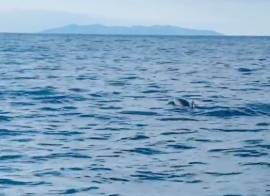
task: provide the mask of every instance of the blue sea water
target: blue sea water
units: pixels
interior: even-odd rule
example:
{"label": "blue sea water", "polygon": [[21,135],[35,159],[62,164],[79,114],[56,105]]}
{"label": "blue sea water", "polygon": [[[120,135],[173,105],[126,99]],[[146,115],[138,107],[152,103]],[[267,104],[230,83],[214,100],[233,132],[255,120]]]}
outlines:
{"label": "blue sea water", "polygon": [[[185,37],[54,35],[14,34],[0,34],[0,172],[0,195],[24,196],[37,195],[61,195],[152,196],[177,195],[192,196],[261,196],[270,195],[270,37]],[[198,108],[178,108],[168,104],[169,101],[181,97],[196,103]]]}

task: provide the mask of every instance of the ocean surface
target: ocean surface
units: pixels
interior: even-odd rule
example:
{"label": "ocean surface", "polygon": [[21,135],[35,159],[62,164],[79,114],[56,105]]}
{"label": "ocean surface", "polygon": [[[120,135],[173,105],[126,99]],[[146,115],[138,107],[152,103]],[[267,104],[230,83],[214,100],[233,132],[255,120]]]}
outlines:
{"label": "ocean surface", "polygon": [[[15,34],[0,34],[0,195],[16,196],[71,195],[85,196],[94,195],[119,196],[177,196],[270,196],[270,37],[182,37],[126,36],[55,35]],[[186,107],[180,108],[167,103],[180,97],[190,101],[194,100],[197,107],[193,108]]]}

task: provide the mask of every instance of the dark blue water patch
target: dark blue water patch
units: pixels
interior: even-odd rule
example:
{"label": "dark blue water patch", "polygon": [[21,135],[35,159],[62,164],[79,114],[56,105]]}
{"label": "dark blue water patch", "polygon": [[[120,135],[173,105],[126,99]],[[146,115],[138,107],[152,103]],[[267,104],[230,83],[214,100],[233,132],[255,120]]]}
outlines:
{"label": "dark blue water patch", "polygon": [[14,80],[35,80],[40,78],[36,76],[29,77],[25,76],[20,76],[22,77],[15,77]]}
{"label": "dark blue water patch", "polygon": [[178,118],[174,117],[176,118],[162,118],[158,120],[163,121],[200,121],[195,119],[189,118]]}
{"label": "dark blue water patch", "polygon": [[17,95],[21,95],[26,96],[24,95],[37,96],[48,96],[57,94],[57,91],[55,91],[55,88],[51,87],[48,87],[44,88],[39,88],[35,90],[34,89],[32,90],[17,91],[16,93]]}
{"label": "dark blue water patch", "polygon": [[160,107],[152,107],[148,109],[152,110],[162,110],[164,108]]}
{"label": "dark blue water patch", "polygon": [[96,105],[98,106],[102,106],[101,102],[102,103],[119,103],[123,101],[116,99],[111,99],[109,100],[98,100],[98,103]]}
{"label": "dark blue water patch", "polygon": [[150,116],[158,116],[159,114],[155,112],[145,111],[122,111],[118,113],[122,114],[135,115]]}
{"label": "dark blue water patch", "polygon": [[212,129],[213,131],[228,132],[237,132],[241,133],[248,132],[260,132],[267,131],[267,129]]}
{"label": "dark blue water patch", "polygon": [[24,131],[15,131],[8,129],[0,129],[0,135],[1,137],[6,136],[12,136],[27,135],[34,135],[38,133],[37,131],[30,131],[32,130]]}
{"label": "dark blue water patch", "polygon": [[13,118],[9,116],[6,116],[0,115],[0,122],[7,122],[12,120]]}
{"label": "dark blue water patch", "polygon": [[203,139],[190,138],[186,141],[193,141],[205,143],[214,143],[223,142],[221,140],[217,140]]}
{"label": "dark blue water patch", "polygon": [[59,144],[45,143],[38,143],[39,146],[51,146],[52,147],[63,146],[63,144]]}
{"label": "dark blue water patch", "polygon": [[261,139],[256,139],[252,140],[245,140],[242,142],[249,144],[259,144],[263,142],[263,140]]}
{"label": "dark blue water patch", "polygon": [[156,150],[152,148],[133,148],[135,149],[126,150],[122,150],[124,151],[132,153],[134,153],[146,155],[151,155],[164,154],[164,152],[157,150]]}
{"label": "dark blue water patch", "polygon": [[76,76],[76,80],[94,80],[92,81],[97,80],[100,79],[96,76],[80,75],[77,77]]}
{"label": "dark blue water patch", "polygon": [[90,137],[86,139],[93,140],[107,140],[111,137],[109,136],[106,136],[102,137]]}
{"label": "dark blue water patch", "polygon": [[189,162],[189,165],[206,165],[206,163],[202,162]]}
{"label": "dark blue water patch", "polygon": [[90,94],[89,95],[89,96],[94,97],[101,98],[107,95],[103,93],[92,93]]}
{"label": "dark blue water patch", "polygon": [[157,61],[156,64],[161,65],[170,64],[174,64],[174,62],[170,61]]}
{"label": "dark blue water patch", "polygon": [[17,159],[20,159],[24,156],[20,155],[4,155],[0,156],[0,161],[13,161]]}
{"label": "dark blue water patch", "polygon": [[213,172],[205,172],[203,173],[208,174],[214,176],[224,176],[239,175],[243,173],[241,172],[233,172],[227,173]]}
{"label": "dark blue water patch", "polygon": [[243,163],[240,165],[245,166],[265,166],[270,167],[270,163],[264,162],[251,162],[247,163]]}
{"label": "dark blue water patch", "polygon": [[114,171],[112,169],[108,168],[104,168],[98,167],[100,168],[89,168],[89,170],[94,171],[98,171],[96,172],[103,171]]}
{"label": "dark blue water patch", "polygon": [[9,104],[12,106],[35,106],[36,104],[37,103],[25,102],[10,102]]}
{"label": "dark blue water patch", "polygon": [[41,108],[40,109],[40,110],[45,111],[50,111],[54,112],[55,111],[59,111],[59,109],[57,108],[47,107],[43,107]]}
{"label": "dark blue water patch", "polygon": [[119,131],[132,130],[129,128],[125,128],[117,127],[119,128],[110,127],[106,127],[104,128],[97,128],[94,130],[103,131]]}
{"label": "dark blue water patch", "polygon": [[261,157],[268,156],[268,153],[260,152],[259,152],[255,150],[238,150],[232,155],[239,157],[244,157],[242,158],[247,157]]}
{"label": "dark blue water patch", "polygon": [[205,116],[211,116],[221,118],[226,118],[242,116],[256,116],[259,114],[253,111],[245,111],[230,109],[215,109],[217,110],[205,111],[200,111],[195,113],[196,115]]}
{"label": "dark blue water patch", "polygon": [[185,183],[195,184],[198,183],[202,183],[204,181],[198,180],[194,180],[190,181],[186,181]]}
{"label": "dark blue water patch", "polygon": [[250,75],[253,70],[252,69],[244,68],[239,68],[238,71],[239,72],[246,75]]}
{"label": "dark blue water patch", "polygon": [[120,79],[125,80],[130,80],[143,79],[137,76],[126,76],[128,77],[123,77]]}
{"label": "dark blue water patch", "polygon": [[66,195],[79,193],[92,191],[94,190],[98,190],[99,188],[100,187],[91,186],[91,187],[83,188],[73,189],[75,188],[71,189],[68,189],[57,193],[59,194],[63,195],[62,194]]}
{"label": "dark blue water patch", "polygon": [[147,127],[149,125],[145,124],[136,124],[137,127]]}
{"label": "dark blue water patch", "polygon": [[77,129],[84,130],[91,130],[94,126],[98,126],[96,125],[92,125],[90,126],[80,127]]}
{"label": "dark blue water patch", "polygon": [[262,145],[258,145],[256,146],[264,149],[270,150],[270,145],[264,144],[266,145],[260,144]]}
{"label": "dark blue water patch", "polygon": [[129,182],[130,180],[122,178],[111,177],[113,178],[109,178],[107,179],[111,181],[124,182]]}
{"label": "dark blue water patch", "polygon": [[61,107],[60,110],[76,110],[77,108],[78,107],[70,106],[63,106],[65,107]]}
{"label": "dark blue water patch", "polygon": [[146,94],[161,93],[166,93],[169,91],[165,90],[144,90],[146,91],[142,91],[141,93]]}
{"label": "dark blue water patch", "polygon": [[133,137],[129,137],[121,138],[121,140],[143,140],[151,138],[150,137],[143,135],[137,135]]}
{"label": "dark blue water patch", "polygon": [[170,131],[162,133],[160,134],[163,135],[172,135],[187,134],[192,134],[198,132],[198,131],[184,130],[179,130],[177,131]]}
{"label": "dark blue water patch", "polygon": [[172,72],[180,70],[178,69],[180,68],[175,68],[169,67],[168,66],[167,71],[172,71]]}
{"label": "dark blue water patch", "polygon": [[120,81],[107,81],[107,84],[111,86],[124,86],[131,85],[129,83]]}
{"label": "dark blue water patch", "polygon": [[164,181],[166,180],[166,176],[162,176],[162,174],[160,177],[160,174],[149,174],[151,175],[147,174],[149,175],[145,174],[137,174],[133,175],[129,175],[134,178],[138,178],[139,180],[146,181],[144,180],[149,181],[147,180],[152,181]]}
{"label": "dark blue water patch", "polygon": [[46,77],[48,78],[46,79],[58,79],[60,77],[51,75]]}
{"label": "dark blue water patch", "polygon": [[79,117],[86,118],[95,118],[97,116],[94,114],[80,114]]}
{"label": "dark blue water patch", "polygon": [[209,103],[214,102],[215,102],[215,100],[209,99],[204,99],[206,100],[201,100],[201,102]]}
{"label": "dark blue water patch", "polygon": [[119,110],[123,108],[121,107],[111,106],[108,106],[104,107],[99,107],[99,109],[108,110]]}
{"label": "dark blue water patch", "polygon": [[[103,161],[104,163],[106,159],[109,158],[118,158],[121,156],[117,154],[113,155],[97,155],[95,161],[103,163]],[[119,152],[115,152],[113,153],[117,153]]]}
{"label": "dark blue water patch", "polygon": [[259,103],[255,102],[255,103],[246,104],[245,108],[251,111],[253,111],[258,114],[267,115],[265,116],[270,116],[270,104],[268,103]]}
{"label": "dark blue water patch", "polygon": [[35,100],[40,101],[40,105],[41,103],[50,104],[56,104],[71,103],[71,101],[70,97],[61,95],[62,96],[58,95],[60,96],[48,96],[40,97],[42,96],[35,97],[31,97],[32,100]]}
{"label": "dark blue water patch", "polygon": [[270,126],[270,123],[263,122],[261,123],[257,123],[256,126]]}
{"label": "dark blue water patch", "polygon": [[23,139],[11,139],[10,141],[18,142],[25,143],[30,142],[35,140],[30,138],[25,138]]}
{"label": "dark blue water patch", "polygon": [[42,171],[44,172],[40,171],[42,172],[34,172],[34,176],[41,177],[59,177],[64,175],[60,172],[56,171]]}
{"label": "dark blue water patch", "polygon": [[167,147],[170,147],[176,149],[183,150],[187,150],[196,148],[197,147],[183,145],[181,144],[170,144],[172,145],[167,145]]}
{"label": "dark blue water patch", "polygon": [[233,154],[233,156],[242,157],[242,158],[249,157],[261,157],[268,156],[268,153],[261,152],[253,149],[246,149],[247,147],[245,148],[236,148],[220,149],[212,149],[207,151],[209,152],[213,152],[217,153],[221,152],[227,154]]}
{"label": "dark blue water patch", "polygon": [[79,88],[71,88],[67,90],[74,92],[79,93],[89,92],[87,91],[89,90]]}
{"label": "dark blue water patch", "polygon": [[25,102],[10,102],[9,104],[12,106],[35,106],[36,104],[37,103]]}
{"label": "dark blue water patch", "polygon": [[226,195],[222,195],[225,196],[243,196],[239,194],[224,194]]}
{"label": "dark blue water patch", "polygon": [[132,177],[140,179],[138,180],[147,181],[167,181],[176,182],[183,181],[183,179],[188,179],[196,176],[195,175],[195,174],[188,173],[184,174],[176,175],[177,174],[165,173],[160,173],[148,171],[137,171],[135,172],[139,174],[137,174],[129,175]]}
{"label": "dark blue water patch", "polygon": [[212,149],[207,151],[210,152],[218,152],[216,153],[223,152],[228,152],[232,151],[233,152],[237,150],[237,148],[227,148],[223,149]]}
{"label": "dark blue water patch", "polygon": [[69,159],[67,158],[80,159],[91,159],[91,157],[87,155],[83,155],[79,153],[53,153],[48,155],[42,156],[33,156],[32,159],[37,160],[41,160],[45,161],[49,159],[57,159],[62,158]]}
{"label": "dark blue water patch", "polygon": [[27,186],[32,185],[30,186],[39,185],[44,185],[48,183],[42,182],[44,181],[36,182],[26,182],[20,181],[9,179],[4,178],[0,178],[0,185],[16,186]]}
{"label": "dark blue water patch", "polygon": [[80,135],[84,134],[83,132],[75,131],[46,131],[42,133],[45,135],[52,135],[65,136],[69,136]]}
{"label": "dark blue water patch", "polygon": [[[134,100],[139,99],[146,99],[144,98],[148,99],[148,97],[141,95],[131,95],[133,96],[129,95],[124,95],[123,98],[129,98]],[[121,102],[120,99],[119,101]]]}
{"label": "dark blue water patch", "polygon": [[60,168],[61,171],[67,171],[65,170],[76,171],[83,171],[83,168],[77,167],[72,167],[70,168]]}

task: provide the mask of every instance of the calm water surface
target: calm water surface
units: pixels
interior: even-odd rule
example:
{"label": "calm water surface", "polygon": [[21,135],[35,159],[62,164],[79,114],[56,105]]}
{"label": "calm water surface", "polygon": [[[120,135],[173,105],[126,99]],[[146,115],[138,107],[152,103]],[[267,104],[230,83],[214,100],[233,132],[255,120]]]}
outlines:
{"label": "calm water surface", "polygon": [[[93,195],[120,196],[161,196],[165,195],[206,196],[265,196],[270,194],[270,37],[161,37],[57,35],[0,34],[0,139],[1,143],[0,156],[0,195],[63,195],[67,194],[85,196]],[[196,102],[198,108],[176,108],[166,103],[180,97]]]}

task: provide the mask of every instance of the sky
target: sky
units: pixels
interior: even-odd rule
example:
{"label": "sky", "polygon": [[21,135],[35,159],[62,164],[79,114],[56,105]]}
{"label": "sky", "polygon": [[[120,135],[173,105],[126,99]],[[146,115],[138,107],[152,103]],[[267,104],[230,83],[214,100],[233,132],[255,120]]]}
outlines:
{"label": "sky", "polygon": [[196,29],[213,30],[228,35],[270,35],[270,0],[0,0],[0,32],[17,32],[28,33],[37,32],[46,29],[64,26],[71,24],[86,25],[99,23],[110,26],[119,25],[127,26],[138,25],[171,25],[180,27]]}

